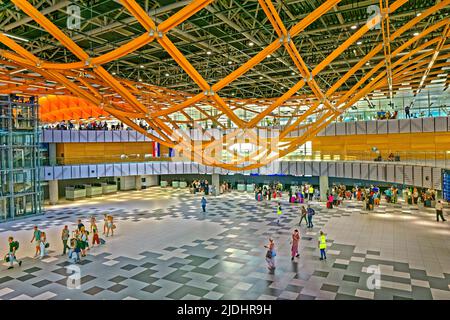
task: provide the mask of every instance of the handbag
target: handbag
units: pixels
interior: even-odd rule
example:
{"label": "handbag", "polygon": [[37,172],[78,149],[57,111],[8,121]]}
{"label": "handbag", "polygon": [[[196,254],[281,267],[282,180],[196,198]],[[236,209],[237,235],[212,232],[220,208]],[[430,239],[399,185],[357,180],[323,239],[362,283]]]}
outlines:
{"label": "handbag", "polygon": [[48,242],[45,244],[45,248],[49,248],[50,244]]}
{"label": "handbag", "polygon": [[112,229],[116,229],[116,226],[117,225],[113,224]]}
{"label": "handbag", "polygon": [[271,250],[267,250],[266,257],[266,258],[271,259],[272,257],[272,251]]}

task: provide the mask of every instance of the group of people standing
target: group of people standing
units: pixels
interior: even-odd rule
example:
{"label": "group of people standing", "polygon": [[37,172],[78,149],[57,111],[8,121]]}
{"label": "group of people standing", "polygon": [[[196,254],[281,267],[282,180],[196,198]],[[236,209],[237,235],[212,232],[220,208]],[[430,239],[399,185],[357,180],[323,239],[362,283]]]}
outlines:
{"label": "group of people standing", "polygon": [[[63,245],[62,256],[68,255],[69,260],[75,263],[80,262],[82,257],[86,257],[86,251],[96,245],[100,245],[106,242],[100,238],[96,219],[93,215],[90,219],[90,227],[88,232],[81,219],[78,220],[76,229],[71,232],[70,231],[67,225],[65,225],[61,232],[61,240]],[[38,226],[34,226],[31,243],[35,242],[35,253],[34,258],[43,259],[47,254],[47,249],[51,246],[47,240],[46,232],[40,230]],[[17,260],[17,251],[19,248],[19,242],[14,240],[12,236],[8,238],[9,247],[9,251],[4,260],[10,264],[9,269],[13,269],[13,263],[15,262],[20,266],[22,265],[22,261]],[[116,227],[113,216],[104,213],[103,235],[110,236],[108,235],[114,236],[114,231]],[[89,237],[92,234],[92,241],[90,244]]]}

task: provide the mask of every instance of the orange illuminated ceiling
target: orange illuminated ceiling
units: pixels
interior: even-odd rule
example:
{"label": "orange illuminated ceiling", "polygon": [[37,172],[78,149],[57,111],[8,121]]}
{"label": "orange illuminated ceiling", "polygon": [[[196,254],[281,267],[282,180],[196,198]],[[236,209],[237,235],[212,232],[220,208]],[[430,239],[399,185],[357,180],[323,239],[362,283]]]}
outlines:
{"label": "orange illuminated ceiling", "polygon": [[[375,16],[352,34],[310,71],[292,40],[341,1],[327,0],[288,30],[284,24],[271,0],[258,0],[274,31],[276,39],[235,70],[214,84],[208,83],[172,42],[169,37],[170,31],[207,6],[213,0],[194,0],[157,26],[152,19],[135,0],[121,0],[122,5],[133,15],[147,31],[118,48],[100,56],[92,57],[28,2],[24,0],[11,1],[78,58],[79,62],[55,63],[41,60],[7,36],[0,34],[0,41],[12,51],[1,51],[5,65],[16,67],[18,71],[13,76],[0,72],[0,81],[8,85],[0,88],[0,92],[13,92],[19,90],[26,93],[42,94],[55,93],[69,94],[82,98],[154,140],[183,152],[189,159],[232,170],[252,169],[262,166],[293,151],[335,119],[356,102],[375,90],[387,91],[391,95],[403,83],[418,83],[421,88],[435,75],[435,69],[443,67],[436,58],[449,58],[438,54],[448,49],[447,39],[450,35],[448,18],[438,19],[412,38],[401,41],[399,46],[391,48],[390,44],[424,19],[450,5],[450,0],[441,1],[394,30],[390,26],[389,17],[405,4],[407,0],[388,1],[380,0],[381,15]],[[125,56],[151,42],[158,42],[199,87],[201,92],[195,95],[113,77],[102,65]],[[264,99],[234,99],[223,97],[220,91],[277,50],[285,50],[300,74],[298,82],[278,98]],[[231,163],[212,156],[211,151],[218,148],[229,147],[239,141],[274,140],[269,138],[257,137],[254,130],[264,118],[272,117],[276,108],[287,105],[293,106],[292,112],[284,117],[291,118],[276,136],[278,140],[276,146],[258,148],[248,155],[233,154]],[[379,43],[354,65],[348,67],[348,71],[334,83],[322,89],[315,80],[330,64],[373,28],[377,23],[381,24]],[[190,141],[188,136],[177,130],[181,122],[191,122],[209,119],[220,127],[224,126],[217,120],[224,117],[230,120],[238,129],[199,144]],[[382,62],[374,63],[371,70],[365,73],[355,85],[344,89],[341,87],[380,51],[386,57]],[[146,132],[135,123],[135,119],[144,119],[156,133]],[[255,114],[249,122],[242,119],[236,114],[239,109]],[[201,112],[203,119],[194,119],[185,111],[189,108],[195,108]],[[296,95],[304,87],[309,87],[314,95],[306,97]],[[317,120],[313,123],[304,121],[314,114]],[[30,70],[34,73],[21,76],[21,70]]]}
{"label": "orange illuminated ceiling", "polygon": [[39,117],[42,122],[55,122],[71,120],[95,118],[105,117],[109,116],[109,114],[97,106],[83,99],[71,96],[61,95],[47,95],[39,98]]}

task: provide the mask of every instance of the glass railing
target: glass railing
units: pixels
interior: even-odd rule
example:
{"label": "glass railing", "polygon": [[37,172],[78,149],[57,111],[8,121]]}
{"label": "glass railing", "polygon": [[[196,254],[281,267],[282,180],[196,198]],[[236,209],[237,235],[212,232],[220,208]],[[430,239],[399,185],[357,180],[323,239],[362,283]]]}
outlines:
{"label": "glass railing", "polygon": [[346,151],[344,152],[313,152],[309,155],[293,154],[284,157],[280,160],[291,161],[348,161],[381,162],[387,164],[411,164],[428,166],[446,168],[450,168],[450,152],[410,151],[392,152],[392,156],[389,157],[390,153],[380,154],[374,152],[360,151]]}
{"label": "glass railing", "polygon": [[[126,154],[128,155],[120,154],[122,155],[116,154],[118,155],[93,155],[85,156],[63,157],[56,157],[56,165],[73,165],[84,164],[107,163],[117,163],[138,162],[161,161],[171,161],[171,157],[152,157],[147,155],[141,154]],[[44,160],[45,165],[51,165],[50,161],[48,158]]]}

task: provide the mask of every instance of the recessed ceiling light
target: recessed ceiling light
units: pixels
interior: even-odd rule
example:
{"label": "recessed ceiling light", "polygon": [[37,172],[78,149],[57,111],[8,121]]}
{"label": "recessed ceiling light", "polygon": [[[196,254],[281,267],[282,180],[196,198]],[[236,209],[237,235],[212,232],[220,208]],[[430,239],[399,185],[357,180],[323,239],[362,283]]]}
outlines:
{"label": "recessed ceiling light", "polygon": [[357,28],[357,27],[358,26],[355,25],[351,26],[351,30],[352,28],[353,30]]}
{"label": "recessed ceiling light", "polygon": [[264,78],[262,77],[261,75],[259,78],[260,80]]}
{"label": "recessed ceiling light", "polygon": [[251,48],[254,44],[253,42],[249,42],[248,44]]}
{"label": "recessed ceiling light", "polygon": [[293,72],[290,74],[294,76],[295,74],[295,72]]}
{"label": "recessed ceiling light", "polygon": [[116,75],[116,72],[112,72],[112,75]]}
{"label": "recessed ceiling light", "polygon": [[232,61],[228,61],[228,64],[231,65],[232,63]]}
{"label": "recessed ceiling light", "polygon": [[232,96],[236,95],[234,94],[236,93],[232,93]]}
{"label": "recessed ceiling light", "polygon": [[165,73],[165,76],[168,77],[169,75],[169,73]]}
{"label": "recessed ceiling light", "polygon": [[140,68],[144,68],[144,65],[140,65]]}
{"label": "recessed ceiling light", "polygon": [[142,79],[139,79],[139,82],[142,82]]}
{"label": "recessed ceiling light", "polygon": [[421,13],[417,13],[417,16],[421,16]]}
{"label": "recessed ceiling light", "polygon": [[420,34],[417,32],[416,32],[412,35],[417,36]]}
{"label": "recessed ceiling light", "polygon": [[271,57],[270,53],[268,56],[267,54],[267,58],[270,58]]}
{"label": "recessed ceiling light", "polygon": [[207,53],[206,51],[207,55],[211,55],[211,51],[207,51]]}
{"label": "recessed ceiling light", "polygon": [[363,42],[359,41],[358,40],[357,45],[361,45],[362,43]]}

